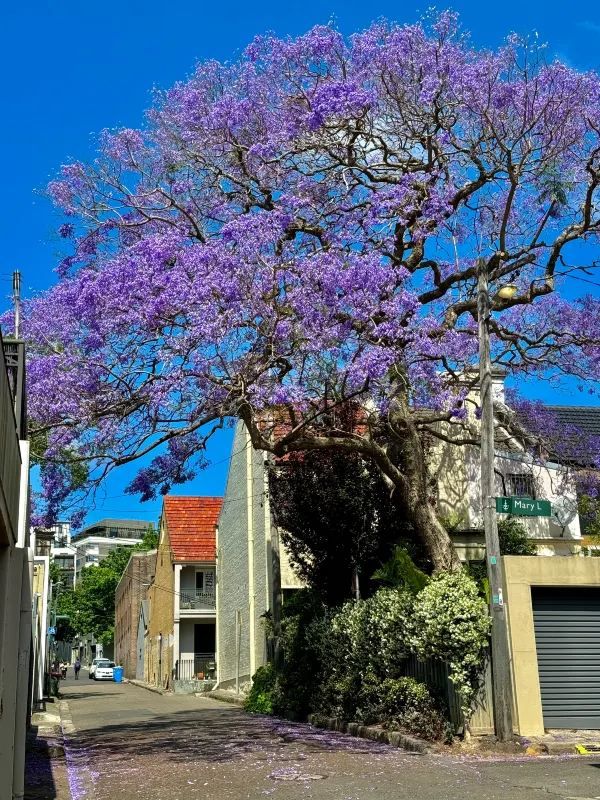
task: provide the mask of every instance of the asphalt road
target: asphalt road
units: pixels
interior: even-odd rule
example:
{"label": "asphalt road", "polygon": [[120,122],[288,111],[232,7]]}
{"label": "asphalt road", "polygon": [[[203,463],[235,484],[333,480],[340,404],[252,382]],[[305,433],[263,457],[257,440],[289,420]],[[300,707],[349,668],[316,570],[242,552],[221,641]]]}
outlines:
{"label": "asphalt road", "polygon": [[600,800],[600,758],[495,758],[482,759],[410,754],[391,747],[273,719],[245,714],[241,709],[211,699],[169,695],[162,696],[132,685],[89,681],[83,670],[79,681],[69,678],[61,684],[67,730],[66,757],[72,800],[232,800],[269,798],[280,800],[315,798],[326,800],[550,800],[561,797],[570,800]]}

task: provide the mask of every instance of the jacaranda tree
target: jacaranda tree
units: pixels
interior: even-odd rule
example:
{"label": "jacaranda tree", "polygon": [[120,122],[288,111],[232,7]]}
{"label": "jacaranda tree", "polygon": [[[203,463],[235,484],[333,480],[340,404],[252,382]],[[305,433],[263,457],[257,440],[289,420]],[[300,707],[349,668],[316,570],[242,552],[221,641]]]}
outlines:
{"label": "jacaranda tree", "polygon": [[[297,39],[257,38],[235,64],[202,63],[191,78],[158,96],[142,128],[103,133],[95,162],[67,164],[48,190],[66,217],[59,231],[71,244],[57,286],[27,304],[25,330],[29,345],[29,407],[47,495],[55,505],[67,495],[72,473],[64,461],[90,463],[90,480],[100,480],[112,467],[157,451],[129,488],[146,498],[190,477],[204,462],[205,446],[215,428],[236,417],[246,424],[253,446],[280,456],[295,450],[335,448],[371,459],[401,500],[438,570],[457,564],[453,549],[431,501],[424,442],[442,438],[459,444],[473,440],[465,421],[465,401],[477,361],[476,274],[480,258],[487,265],[493,294],[493,358],[513,375],[572,375],[592,381],[599,377],[600,303],[578,291],[573,271],[592,262],[588,252],[600,229],[600,78],[552,61],[514,37],[496,51],[477,50],[459,30],[455,16],[445,13],[428,23],[400,27],[379,23],[347,39],[330,27],[317,27]],[[496,292],[507,281],[518,287],[514,298],[502,299]],[[356,422],[342,425],[341,407],[356,409]]]}

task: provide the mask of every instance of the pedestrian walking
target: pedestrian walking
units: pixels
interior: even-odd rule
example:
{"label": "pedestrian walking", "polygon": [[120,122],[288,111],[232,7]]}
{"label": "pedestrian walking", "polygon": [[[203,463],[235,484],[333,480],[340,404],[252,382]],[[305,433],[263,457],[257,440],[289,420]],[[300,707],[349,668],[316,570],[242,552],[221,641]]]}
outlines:
{"label": "pedestrian walking", "polygon": [[81,667],[81,663],[79,658],[78,657],[74,663],[74,669],[75,679],[78,680],[79,676],[79,672]]}

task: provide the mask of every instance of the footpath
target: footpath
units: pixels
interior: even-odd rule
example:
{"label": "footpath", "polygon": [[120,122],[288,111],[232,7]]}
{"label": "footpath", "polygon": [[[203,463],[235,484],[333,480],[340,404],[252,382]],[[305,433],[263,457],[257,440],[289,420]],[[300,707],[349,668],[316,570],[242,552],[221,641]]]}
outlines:
{"label": "footpath", "polygon": [[27,736],[25,800],[71,800],[71,796],[60,711],[59,700],[53,702],[46,702],[44,712],[37,712],[32,715],[32,726]]}

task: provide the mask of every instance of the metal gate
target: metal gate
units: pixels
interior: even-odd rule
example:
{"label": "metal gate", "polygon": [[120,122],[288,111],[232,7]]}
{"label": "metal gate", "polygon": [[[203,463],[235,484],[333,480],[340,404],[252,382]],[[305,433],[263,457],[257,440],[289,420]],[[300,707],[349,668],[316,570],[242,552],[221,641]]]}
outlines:
{"label": "metal gate", "polygon": [[532,587],[532,600],[544,726],[550,728],[600,729],[600,589],[542,588]]}

